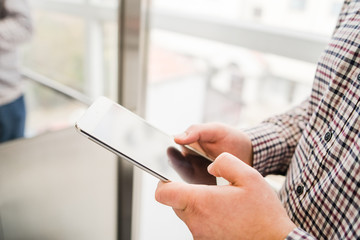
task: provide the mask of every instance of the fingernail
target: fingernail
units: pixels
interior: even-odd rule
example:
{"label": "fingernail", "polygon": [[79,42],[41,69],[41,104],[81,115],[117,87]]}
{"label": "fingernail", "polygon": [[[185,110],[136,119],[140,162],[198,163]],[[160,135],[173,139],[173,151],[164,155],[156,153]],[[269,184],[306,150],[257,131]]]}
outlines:
{"label": "fingernail", "polygon": [[213,167],[214,163],[210,163],[212,164],[208,165],[207,170],[209,173],[210,173]]}

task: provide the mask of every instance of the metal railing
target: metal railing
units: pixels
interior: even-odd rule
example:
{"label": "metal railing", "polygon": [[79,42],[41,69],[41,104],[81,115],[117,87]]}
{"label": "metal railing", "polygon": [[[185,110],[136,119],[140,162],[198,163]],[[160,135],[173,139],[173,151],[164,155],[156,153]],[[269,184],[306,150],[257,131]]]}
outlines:
{"label": "metal railing", "polygon": [[22,69],[21,74],[23,78],[37,83],[50,89],[60,94],[65,96],[76,100],[86,105],[89,105],[94,101],[84,94],[76,90],[57,81],[53,80],[50,79],[40,74],[35,72],[28,69]]}
{"label": "metal railing", "polygon": [[329,39],[329,36],[297,31],[275,27],[266,26],[263,24],[239,22],[225,20],[213,19],[191,15],[187,15],[176,13],[172,13],[160,11],[153,11],[151,21],[152,28],[157,29],[165,30],[182,34],[212,40],[254,50],[278,55],[312,63],[316,63],[320,55]]}

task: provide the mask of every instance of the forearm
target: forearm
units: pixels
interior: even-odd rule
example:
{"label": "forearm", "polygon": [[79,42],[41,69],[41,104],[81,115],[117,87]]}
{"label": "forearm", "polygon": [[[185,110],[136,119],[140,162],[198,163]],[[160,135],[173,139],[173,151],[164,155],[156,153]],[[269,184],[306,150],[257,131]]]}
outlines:
{"label": "forearm", "polygon": [[23,0],[10,0],[6,2],[7,14],[5,18],[0,21],[0,49],[5,50],[11,50],[16,47],[20,44],[30,39],[33,29],[30,13],[29,7],[27,2]]}
{"label": "forearm", "polygon": [[308,111],[308,100],[300,105],[283,114],[268,119],[256,127],[245,130],[251,140],[253,149],[253,167],[257,169],[262,175],[275,174],[285,174],[289,165],[302,132],[310,118],[310,114]]}

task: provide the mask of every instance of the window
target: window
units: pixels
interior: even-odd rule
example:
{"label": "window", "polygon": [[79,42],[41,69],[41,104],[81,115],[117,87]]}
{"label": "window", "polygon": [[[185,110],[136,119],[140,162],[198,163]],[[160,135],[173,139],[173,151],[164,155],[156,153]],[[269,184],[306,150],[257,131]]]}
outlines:
{"label": "window", "polygon": [[85,93],[86,89],[85,78],[85,48],[83,47],[85,40],[85,22],[81,18],[61,13],[49,12],[42,10],[35,10],[33,14],[34,16],[34,24],[36,27],[36,32],[31,43],[28,47],[25,56],[24,63],[26,67],[31,69],[36,72],[69,86],[77,90]]}
{"label": "window", "polygon": [[[275,113],[280,109],[287,109],[305,98],[309,92],[315,71],[316,61],[336,22],[336,17],[331,13],[332,4],[322,2],[309,4],[305,1],[290,1],[291,6],[303,6],[301,11],[296,14],[288,10],[289,1],[260,1],[233,0],[221,1],[217,0],[173,1],[155,0],[152,6],[152,23],[150,35],[150,42],[148,80],[147,118],[169,132],[181,132],[191,123],[217,121],[243,126],[248,126]],[[311,42],[317,42],[319,38],[323,39],[321,44],[317,45],[318,53],[311,57],[302,57],[295,47],[288,45],[298,38],[307,39]],[[277,41],[289,37],[289,41],[279,45],[273,49]],[[270,35],[269,41],[263,43],[261,38]],[[272,40],[275,34],[279,34],[279,38]],[[319,15],[324,16],[323,20],[318,19]],[[252,42],[260,43],[256,47]]]}
{"label": "window", "polygon": [[[51,82],[58,83],[78,92],[88,99],[92,99],[100,95],[105,95],[115,99],[117,86],[117,1],[113,0],[102,1],[66,0],[51,1],[47,0],[33,0],[31,5],[35,29],[34,36],[30,44],[25,47],[23,53],[23,65],[26,70],[34,73],[31,77],[38,76]],[[38,79],[32,79],[28,85],[25,96],[28,108],[28,115],[26,131],[26,136],[33,136],[49,130],[73,126],[75,120],[80,115],[87,105],[58,93],[38,84]]]}

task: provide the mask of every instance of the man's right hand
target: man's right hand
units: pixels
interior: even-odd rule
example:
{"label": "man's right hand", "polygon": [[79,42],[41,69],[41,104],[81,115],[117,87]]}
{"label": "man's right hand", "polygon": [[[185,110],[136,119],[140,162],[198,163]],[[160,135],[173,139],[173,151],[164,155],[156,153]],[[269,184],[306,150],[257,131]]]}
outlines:
{"label": "man's right hand", "polygon": [[182,145],[189,145],[205,154],[212,159],[214,159],[224,152],[228,152],[242,160],[249,165],[252,166],[252,158],[253,154],[251,141],[249,136],[243,132],[235,128],[221,124],[217,123],[209,123],[205,124],[192,125],[183,133],[179,135],[175,136],[175,142]]}

